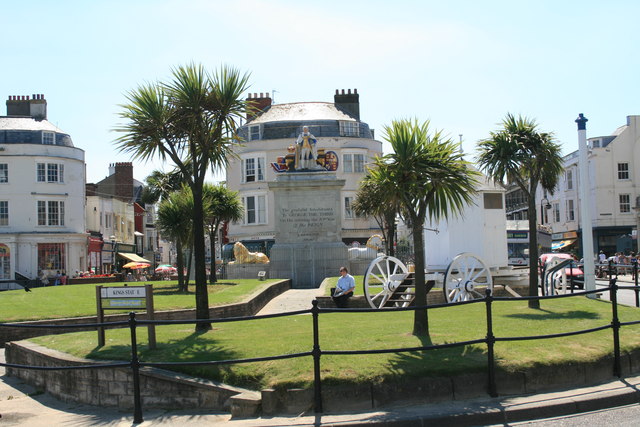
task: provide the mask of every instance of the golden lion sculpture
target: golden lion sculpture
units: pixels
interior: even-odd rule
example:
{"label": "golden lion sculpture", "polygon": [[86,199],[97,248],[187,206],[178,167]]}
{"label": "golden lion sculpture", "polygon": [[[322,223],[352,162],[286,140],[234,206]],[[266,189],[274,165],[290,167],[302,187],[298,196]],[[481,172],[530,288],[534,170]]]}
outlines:
{"label": "golden lion sculpture", "polygon": [[269,262],[268,257],[264,253],[258,252],[251,252],[240,242],[235,242],[233,249],[235,260],[229,263],[232,264],[265,264]]}

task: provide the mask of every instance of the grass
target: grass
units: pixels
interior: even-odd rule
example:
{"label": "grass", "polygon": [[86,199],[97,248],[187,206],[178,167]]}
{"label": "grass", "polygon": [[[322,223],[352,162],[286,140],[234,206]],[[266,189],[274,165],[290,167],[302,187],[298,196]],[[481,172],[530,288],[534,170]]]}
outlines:
{"label": "grass", "polygon": [[[83,284],[52,287],[34,288],[29,293],[22,290],[0,292],[0,322],[12,322],[96,315],[96,303],[95,284]],[[248,296],[257,292],[276,280],[260,281],[256,279],[235,279],[220,281],[214,285],[208,285],[209,299],[210,306],[215,306],[239,302]],[[154,307],[156,311],[175,309],[195,308],[195,285],[190,285],[188,294],[178,292],[177,281],[150,281],[143,284],[151,283],[154,287]],[[122,286],[124,283],[109,283],[102,286]],[[117,313],[117,310],[111,310],[107,313]],[[143,285],[137,283],[130,286]]]}
{"label": "grass", "polygon": [[[313,346],[311,315],[214,324],[213,331],[196,334],[193,325],[161,326],[157,328],[158,348],[151,351],[146,344],[146,328],[138,329],[140,361],[200,361],[265,356],[309,351]],[[486,335],[485,304],[477,304],[436,309],[429,311],[430,335],[427,339],[412,336],[413,312],[327,313],[320,315],[320,347],[324,350],[385,349],[457,342],[481,338]],[[486,368],[486,345],[479,344],[425,352],[413,352],[366,355],[321,356],[323,381],[330,384],[382,382],[427,376],[450,375],[456,373],[484,372]],[[499,337],[551,334],[608,325],[611,321],[611,306],[609,302],[578,297],[543,301],[541,310],[529,309],[526,301],[494,302],[494,334]],[[612,331],[606,330],[590,334],[554,339],[497,343],[495,348],[498,368],[507,371],[520,371],[550,364],[598,360],[612,353]],[[312,361],[310,357],[277,361],[208,367],[182,367],[175,370],[254,389],[269,387],[309,387],[312,381]],[[107,343],[103,348],[97,347],[97,333],[88,332],[42,337],[31,339],[42,345],[79,356],[93,359],[126,360],[130,357],[129,332],[123,329],[106,331]],[[640,347],[640,326],[624,327],[621,341],[623,352]],[[639,309],[619,306],[621,321],[640,320]]]}

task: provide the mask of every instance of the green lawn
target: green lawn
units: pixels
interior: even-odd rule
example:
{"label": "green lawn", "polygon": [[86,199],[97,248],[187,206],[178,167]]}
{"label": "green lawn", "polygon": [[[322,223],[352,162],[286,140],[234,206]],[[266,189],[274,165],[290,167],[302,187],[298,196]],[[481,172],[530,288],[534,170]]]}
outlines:
{"label": "green lawn", "polygon": [[[146,344],[146,328],[139,329],[140,361],[197,361],[255,357],[309,351],[312,347],[312,327],[310,315],[215,324],[211,332],[195,334],[193,325],[161,326],[157,328],[158,349],[151,351]],[[482,338],[486,335],[485,306],[481,303],[429,311],[430,338],[420,339],[411,335],[413,312],[329,313],[320,315],[320,345],[323,350],[372,349],[406,347],[454,342]],[[388,354],[341,356],[321,356],[322,374],[326,383],[363,383],[466,372],[483,372],[486,368],[486,345],[472,345],[435,351]],[[557,333],[606,325],[611,322],[611,303],[580,298],[543,301],[541,310],[528,309],[526,301],[494,303],[494,332],[497,337]],[[575,361],[593,361],[612,354],[612,331],[606,330],[591,334],[557,339],[500,343],[495,346],[499,369],[516,371],[541,365]],[[309,387],[312,381],[312,361],[310,357],[278,361],[210,367],[176,368],[183,372],[251,388],[296,386]],[[31,339],[37,343],[82,357],[97,359],[128,359],[130,350],[128,330],[107,330],[107,345],[98,349],[96,332],[86,332]],[[623,328],[621,340],[623,351],[640,347],[640,325]],[[639,320],[639,309],[620,306],[620,321]]]}
{"label": "green lawn", "polygon": [[[96,315],[96,297],[95,284],[85,284],[38,288],[33,288],[30,293],[20,290],[0,292],[0,322],[11,322]],[[276,280],[260,281],[256,279],[238,279],[236,280],[223,280],[214,285],[208,285],[210,307],[239,302],[248,296],[257,292]],[[130,284],[130,286],[138,286],[150,283],[154,285],[154,307],[156,311],[173,309],[190,308],[195,308],[195,285],[190,286],[188,294],[178,292],[177,281],[154,281]],[[102,286],[122,286],[124,283],[109,283]],[[111,310],[107,313],[116,313],[119,311]]]}

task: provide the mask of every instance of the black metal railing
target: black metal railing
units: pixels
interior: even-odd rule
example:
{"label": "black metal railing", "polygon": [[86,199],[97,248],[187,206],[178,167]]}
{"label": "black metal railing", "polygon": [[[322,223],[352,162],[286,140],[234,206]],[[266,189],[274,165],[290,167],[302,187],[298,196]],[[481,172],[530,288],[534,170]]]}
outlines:
{"label": "black metal railing", "polygon": [[[494,297],[488,288],[484,298],[470,301],[415,307],[383,309],[363,308],[319,308],[317,299],[313,301],[311,309],[266,315],[203,320],[137,320],[135,312],[130,313],[128,321],[97,323],[74,325],[39,325],[0,323],[0,327],[25,328],[67,329],[129,326],[131,339],[130,362],[88,364],[73,366],[48,367],[2,363],[0,366],[18,369],[50,370],[99,369],[126,367],[131,369],[133,379],[134,407],[134,423],[143,422],[140,385],[140,367],[160,367],[210,365],[222,365],[279,360],[303,357],[313,357],[314,397],[314,412],[323,412],[322,400],[321,355],[356,355],[428,351],[470,345],[483,344],[487,345],[487,390],[489,395],[493,397],[497,396],[496,365],[494,346],[499,342],[550,339],[591,333],[612,328],[613,353],[614,357],[613,372],[616,377],[621,377],[620,356],[620,329],[624,326],[639,325],[640,321],[619,322],[617,306],[617,295],[619,290],[638,290],[638,286],[618,286],[616,278],[612,278],[608,287],[596,290],[544,296],[514,298],[510,297]],[[271,356],[213,361],[183,362],[141,362],[138,356],[137,327],[152,325],[205,324],[245,321],[254,321],[270,318],[301,315],[312,313],[312,324],[313,346],[309,351]],[[320,314],[327,313],[386,313],[400,311],[430,310],[454,307],[469,304],[485,304],[486,328],[486,336],[477,339],[443,344],[385,349],[355,350],[321,350],[319,330]],[[508,301],[539,300],[579,297],[599,293],[607,290],[610,294],[612,314],[610,323],[592,328],[553,334],[504,337],[495,337],[493,329],[493,312],[492,305],[494,301]]]}

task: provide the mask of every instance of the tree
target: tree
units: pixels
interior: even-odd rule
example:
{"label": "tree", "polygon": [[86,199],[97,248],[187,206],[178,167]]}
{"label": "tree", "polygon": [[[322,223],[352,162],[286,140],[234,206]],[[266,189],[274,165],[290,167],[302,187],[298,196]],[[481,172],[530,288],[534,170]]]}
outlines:
{"label": "tree", "polygon": [[[383,187],[394,189],[402,215],[412,230],[415,254],[415,304],[424,307],[427,303],[427,287],[425,281],[425,264],[423,231],[426,219],[437,221],[460,213],[464,207],[471,203],[476,190],[478,173],[472,169],[459,150],[459,144],[444,136],[441,131],[430,132],[428,120],[420,124],[417,120],[399,120],[384,128],[385,138],[391,145],[393,152],[375,160],[375,167],[370,170],[371,179]],[[414,317],[413,335],[421,336],[428,335],[428,319],[426,310],[416,310]]]}
{"label": "tree", "polygon": [[243,216],[243,207],[240,199],[238,193],[230,190],[225,186],[221,184],[215,185],[206,183],[203,188],[204,206],[204,217],[207,230],[209,234],[211,255],[210,283],[214,283],[217,281],[215,263],[215,237],[221,223],[240,220]]}
{"label": "tree", "polygon": [[174,170],[170,172],[164,172],[159,170],[155,170],[145,179],[146,185],[144,188],[141,199],[143,203],[154,204],[167,198],[170,193],[180,190],[185,181],[179,170]]}
{"label": "tree", "polygon": [[373,216],[382,232],[385,237],[385,253],[391,256],[395,256],[395,230],[396,226],[395,222],[398,211],[398,200],[394,189],[395,185],[388,188],[383,187],[381,183],[372,179],[371,175],[367,174],[361,183],[355,199],[353,203],[353,209],[355,213],[361,216]]}
{"label": "tree", "polygon": [[192,217],[190,214],[193,209],[193,198],[190,191],[186,186],[181,191],[177,191],[169,194],[159,205],[157,213],[157,223],[158,227],[163,234],[175,242],[177,254],[177,263],[179,291],[184,292],[188,292],[188,281],[185,281],[184,274],[184,249],[190,246],[191,242],[192,224]]}
{"label": "tree", "polygon": [[[124,134],[115,141],[120,151],[132,154],[133,158],[145,161],[157,157],[164,161],[168,159],[179,169],[191,190],[194,201],[193,217],[196,293],[196,318],[209,320],[209,308],[206,273],[203,207],[203,188],[205,176],[210,169],[217,170],[225,167],[232,152],[237,124],[246,111],[246,104],[241,97],[248,87],[248,76],[233,68],[224,66],[212,74],[205,72],[203,66],[191,64],[173,69],[171,82],[145,84],[127,94],[128,103],[121,106],[123,110],[119,115],[127,122],[114,130]],[[197,323],[196,331],[211,330],[211,324]]]}
{"label": "tree", "polygon": [[[539,184],[543,189],[553,193],[563,169],[560,144],[555,143],[552,133],[539,132],[535,121],[521,116],[517,118],[508,113],[502,123],[502,129],[490,133],[490,137],[479,142],[479,153],[477,159],[480,168],[496,181],[503,184],[510,183],[515,183],[523,192],[528,201],[529,239],[529,296],[538,296],[538,276],[537,211],[535,203],[537,188]],[[529,300],[529,308],[539,308],[539,300]]]}

